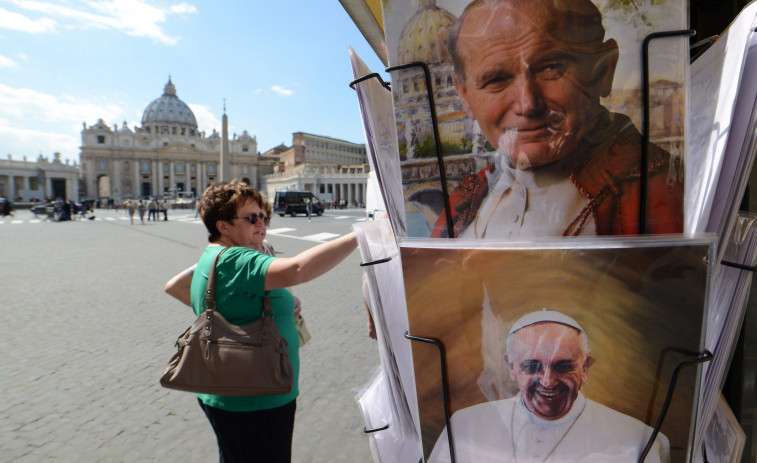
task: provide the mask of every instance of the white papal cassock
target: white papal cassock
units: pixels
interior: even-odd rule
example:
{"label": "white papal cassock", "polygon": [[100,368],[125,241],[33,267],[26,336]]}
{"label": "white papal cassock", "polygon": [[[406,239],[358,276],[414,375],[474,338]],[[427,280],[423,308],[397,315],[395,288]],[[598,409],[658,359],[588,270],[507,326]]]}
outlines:
{"label": "white papal cassock", "polygon": [[[549,421],[538,418],[527,409],[520,396],[502,400],[483,403],[457,411],[451,419],[457,463],[507,462],[512,463],[559,463],[568,462],[611,463],[636,463],[653,430],[639,420],[587,399],[579,392],[577,398],[568,414],[558,420]],[[645,460],[646,463],[666,463],[670,461],[668,438],[659,432]],[[446,427],[435,444],[428,461],[432,463],[451,462]]]}

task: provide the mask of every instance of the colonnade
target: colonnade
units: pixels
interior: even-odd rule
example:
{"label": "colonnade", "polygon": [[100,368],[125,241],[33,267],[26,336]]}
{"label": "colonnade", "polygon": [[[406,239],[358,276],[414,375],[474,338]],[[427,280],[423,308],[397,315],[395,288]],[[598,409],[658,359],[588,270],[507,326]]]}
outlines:
{"label": "colonnade", "polygon": [[323,198],[324,194],[331,194],[333,199],[339,201],[344,200],[349,204],[364,204],[366,198],[365,194],[366,188],[365,182],[360,183],[350,182],[320,182],[318,187],[311,184],[313,188],[306,188],[320,198]]}
{"label": "colonnade", "polygon": [[19,197],[24,201],[35,199],[42,200],[59,197],[66,199],[78,200],[78,172],[76,167],[61,164],[47,163],[29,163],[13,162],[13,166],[0,165],[0,196],[4,196],[10,199],[15,199]]}
{"label": "colonnade", "polygon": [[[217,179],[217,161],[195,161],[144,159],[122,159],[110,159],[105,170],[100,169],[99,165],[92,166],[87,170],[91,172],[88,196],[108,196],[115,197],[130,196],[134,197],[149,196],[161,196],[167,191],[172,191],[175,187],[180,191],[187,192],[194,191],[196,195],[202,193],[208,184]],[[104,176],[108,176],[110,181],[110,191],[99,191],[100,179]],[[125,162],[132,164],[127,168]]]}

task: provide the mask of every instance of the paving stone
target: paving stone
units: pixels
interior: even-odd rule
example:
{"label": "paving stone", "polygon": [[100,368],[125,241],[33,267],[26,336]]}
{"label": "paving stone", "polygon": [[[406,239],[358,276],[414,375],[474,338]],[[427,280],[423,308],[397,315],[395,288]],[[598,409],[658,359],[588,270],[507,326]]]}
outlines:
{"label": "paving stone", "polygon": [[[62,223],[36,222],[28,211],[17,211],[18,224],[0,223],[2,300],[6,314],[3,338],[0,342],[2,372],[0,386],[5,400],[0,405],[0,461],[19,462],[63,461],[149,462],[158,461],[216,461],[217,449],[214,434],[193,395],[161,388],[157,379],[174,350],[173,341],[195,319],[191,311],[163,293],[163,285],[171,276],[195,262],[208,240],[203,226],[184,213],[169,215],[169,221],[134,225],[119,219],[123,212],[95,211],[100,220]],[[300,388],[293,446],[293,462],[371,462],[369,439],[362,432],[363,420],[355,399],[355,390],[368,382],[379,361],[377,344],[366,336],[359,257],[357,251],[325,277],[295,288],[314,339],[301,350]],[[273,227],[293,229],[270,238],[280,256],[291,256],[316,244],[303,236],[347,233],[355,220],[330,218],[328,213],[323,217],[274,218]]]}

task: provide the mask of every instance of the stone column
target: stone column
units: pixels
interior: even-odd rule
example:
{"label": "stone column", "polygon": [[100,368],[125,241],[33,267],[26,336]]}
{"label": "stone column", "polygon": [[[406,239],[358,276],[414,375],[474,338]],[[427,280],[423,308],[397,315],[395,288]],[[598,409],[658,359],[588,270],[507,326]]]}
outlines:
{"label": "stone column", "polygon": [[135,195],[134,193],[135,199],[142,197],[142,181],[140,173],[141,165],[141,161],[138,157],[134,162]]}
{"label": "stone column", "polygon": [[23,178],[23,190],[30,190],[30,187],[29,176],[25,175]]}
{"label": "stone column", "polygon": [[185,193],[191,191],[191,181],[190,162],[188,161],[184,161],[184,189]]}
{"label": "stone column", "polygon": [[123,195],[121,177],[120,159],[113,159],[113,178],[111,184],[111,196],[119,196]]}
{"label": "stone column", "polygon": [[78,193],[76,185],[76,174],[70,174],[65,176],[66,189],[66,193],[67,197],[73,201],[78,202]]}
{"label": "stone column", "polygon": [[[90,158],[86,163],[85,172],[86,170],[86,177],[87,181],[85,185],[86,193],[88,197],[92,198],[96,198],[99,194],[97,190],[97,180],[95,174],[94,168],[96,160],[94,158]],[[45,196],[47,197],[50,191],[47,186],[47,182],[45,179],[45,184],[43,187]]]}
{"label": "stone column", "polygon": [[155,197],[159,196],[158,185],[158,180],[157,176],[158,166],[158,160],[154,159],[151,163],[151,195]]}
{"label": "stone column", "polygon": [[169,188],[173,189],[176,187],[175,170],[175,160],[170,160],[169,163]]}
{"label": "stone column", "polygon": [[196,182],[195,186],[198,198],[203,192],[204,191],[202,177],[202,162],[197,161],[196,166],[196,178],[195,182]]}
{"label": "stone column", "polygon": [[158,189],[158,193],[161,197],[164,193],[164,170],[163,165],[164,167],[164,161],[159,159],[158,164],[158,183],[157,181]]}

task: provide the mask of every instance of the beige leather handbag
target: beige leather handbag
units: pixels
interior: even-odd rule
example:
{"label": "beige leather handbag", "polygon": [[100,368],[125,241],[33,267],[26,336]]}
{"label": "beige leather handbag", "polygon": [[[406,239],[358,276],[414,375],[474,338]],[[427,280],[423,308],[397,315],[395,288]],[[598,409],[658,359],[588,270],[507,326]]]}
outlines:
{"label": "beige leather handbag", "polygon": [[251,396],[285,394],[291,391],[293,384],[293,372],[285,339],[281,335],[274,321],[269,296],[264,299],[261,319],[245,326],[230,324],[215,308],[215,269],[219,256],[229,248],[224,248],[213,260],[207,284],[205,304],[206,309],[188,329],[176,341],[177,351],[166,366],[159,383],[164,387],[191,392],[225,396]]}

